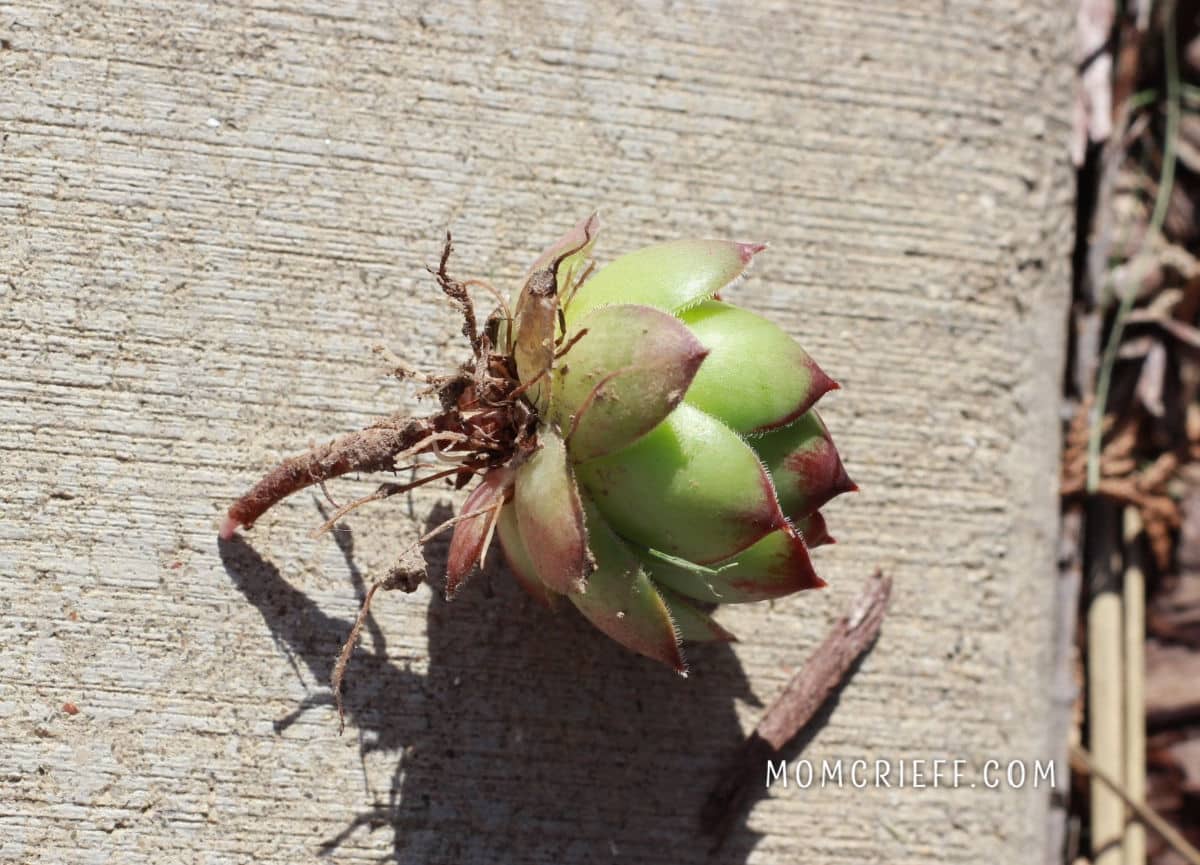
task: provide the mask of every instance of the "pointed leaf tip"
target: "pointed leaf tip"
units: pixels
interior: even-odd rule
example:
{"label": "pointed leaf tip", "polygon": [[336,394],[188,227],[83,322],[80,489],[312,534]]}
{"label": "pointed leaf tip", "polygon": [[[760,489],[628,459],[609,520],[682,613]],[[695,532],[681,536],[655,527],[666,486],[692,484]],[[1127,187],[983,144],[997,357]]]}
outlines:
{"label": "pointed leaf tip", "polygon": [[832,386],[832,381],[793,338],[774,323],[756,314],[724,302],[709,300],[680,313],[680,317],[710,354],[698,372],[686,397],[687,402],[720,419],[741,434],[762,432],[789,424],[809,410]]}
{"label": "pointed leaf tip", "polygon": [[858,489],[848,475],[828,430],[815,410],[810,410],[792,424],[753,439],[752,445],[762,458],[773,477],[781,506],[790,519],[799,520],[810,514],[838,495]]}
{"label": "pointed leaf tip", "polygon": [[[598,211],[593,211],[590,215],[581,220],[555,241],[544,249],[530,268],[528,276],[551,265],[557,259],[563,259],[560,263],[560,273],[565,265],[569,268],[575,258],[585,258],[593,246],[599,233],[600,223]],[[560,284],[559,289],[566,288]]]}
{"label": "pointed leaf tip", "polygon": [[796,530],[800,532],[806,544],[810,549],[824,545],[837,543],[835,539],[829,534],[825,520],[820,511],[815,511],[795,523]]}
{"label": "pointed leaf tip", "polygon": [[690,598],[711,603],[741,603],[772,599],[826,584],[815,573],[804,540],[791,526],[786,526],[771,533],[741,553],[714,565],[705,572],[675,564],[657,557],[642,558],[656,582]]}
{"label": "pointed leaf tip", "polygon": [[460,514],[476,514],[460,520],[455,526],[448,553],[445,595],[451,600],[475,566],[485,556],[493,534],[502,504],[509,491],[511,483],[511,473],[505,468],[490,471],[469,495]]}
{"label": "pointed leaf tip", "polygon": [[740,242],[736,244],[743,263],[748,264],[758,254],[768,249],[768,243],[748,243]]}
{"label": "pointed leaf tip", "polygon": [[687,668],[668,607],[658,589],[648,577],[640,560],[630,547],[612,529],[591,502],[585,502],[588,535],[596,560],[596,569],[589,577],[586,593],[566,596],[587,619],[611,638],[632,650],[681,671]]}

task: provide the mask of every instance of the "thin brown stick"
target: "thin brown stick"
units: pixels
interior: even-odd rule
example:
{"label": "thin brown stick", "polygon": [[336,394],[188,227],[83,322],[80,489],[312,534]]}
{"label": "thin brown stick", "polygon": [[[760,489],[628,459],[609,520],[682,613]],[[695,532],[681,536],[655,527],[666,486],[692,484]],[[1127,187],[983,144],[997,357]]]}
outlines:
{"label": "thin brown stick", "polygon": [[1172,826],[1160,815],[1142,802],[1134,798],[1104,770],[1098,767],[1090,754],[1083,748],[1077,745],[1071,745],[1071,759],[1079,770],[1087,773],[1111,790],[1134,814],[1141,821],[1160,836],[1172,849],[1191,865],[1200,865],[1200,852],[1194,847]]}
{"label": "thin brown stick", "polygon": [[417,546],[424,544],[445,530],[452,527],[465,520],[497,511],[503,506],[503,502],[490,505],[483,508],[460,514],[445,521],[423,535],[417,540]]}
{"label": "thin brown stick", "polygon": [[701,813],[702,830],[715,838],[714,849],[721,846],[747,802],[751,788],[761,782],[767,760],[780,752],[805,729],[832,694],[844,684],[853,666],[873,644],[880,630],[889,602],[892,585],[891,577],[877,570],[859,597],[770,706],[750,737],[743,743],[727,771],[711,792]]}
{"label": "thin brown stick", "polygon": [[541,369],[539,373],[531,380],[514,389],[510,394],[510,398],[515,400],[516,398],[521,396],[533,386],[541,381],[551,371],[548,366]]}
{"label": "thin brown stick", "polygon": [[331,678],[331,685],[339,719],[339,735],[344,731],[345,721],[344,705],[342,697],[342,687],[347,667],[369,613],[373,597],[377,591],[398,589],[410,593],[416,590],[423,580],[425,575],[424,570],[405,567],[402,560],[384,579],[373,583],[365,596],[348,637],[343,645],[335,662]]}
{"label": "thin brown stick", "polygon": [[324,481],[320,481],[318,486],[327,501],[332,507],[337,508],[341,507],[330,493]]}

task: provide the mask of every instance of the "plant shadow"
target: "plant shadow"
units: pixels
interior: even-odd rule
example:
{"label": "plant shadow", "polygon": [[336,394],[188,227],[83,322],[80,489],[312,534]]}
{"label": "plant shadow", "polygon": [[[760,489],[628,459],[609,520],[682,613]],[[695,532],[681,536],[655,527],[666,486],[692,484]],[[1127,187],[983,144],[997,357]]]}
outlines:
{"label": "plant shadow", "polygon": [[[427,611],[429,661],[423,675],[388,659],[385,636],[372,619],[366,623],[364,641],[352,659],[344,686],[347,728],[358,734],[362,756],[379,750],[397,757],[386,802],[368,802],[357,818],[319,851],[329,855],[356,832],[390,828],[394,834],[389,861],[400,863],[589,863],[602,860],[655,863],[743,863],[760,836],[740,823],[717,853],[710,852],[713,839],[700,833],[699,813],[707,794],[743,738],[734,701],[755,700],[734,653],[726,644],[688,647],[692,673],[687,680],[624,649],[593,629],[565,603],[548,612],[528,599],[502,567],[491,566],[449,604],[434,590]],[[260,612],[278,645],[318,681],[329,682],[335,657],[353,622],[325,614],[241,537],[219,543],[219,553],[232,582]],[[336,534],[358,597],[365,595],[364,577],[354,563],[352,534],[345,527]],[[425,545],[428,574],[444,574],[447,541]],[[275,726],[280,732],[311,707],[333,703],[327,691],[307,699]],[[430,528],[446,519],[450,509],[439,505],[425,521]]]}

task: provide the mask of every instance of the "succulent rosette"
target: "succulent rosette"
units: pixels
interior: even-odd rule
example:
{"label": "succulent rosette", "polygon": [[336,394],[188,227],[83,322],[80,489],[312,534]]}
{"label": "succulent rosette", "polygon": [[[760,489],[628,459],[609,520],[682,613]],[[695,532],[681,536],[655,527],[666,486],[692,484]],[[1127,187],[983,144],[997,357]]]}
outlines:
{"label": "succulent rosette", "polygon": [[742,277],[763,245],[716,240],[684,240],[658,244],[627,254],[593,273],[588,265],[598,226],[593,215],[544,252],[532,269],[501,338],[509,346],[523,393],[537,419],[536,439],[504,465],[491,468],[467,499],[451,543],[446,592],[452,596],[496,535],[514,576],[534,598],[549,605],[562,595],[599,629],[628,648],[685,672],[681,642],[734,639],[710,615],[711,605],[765,600],[824,585],[813,569],[809,549],[831,541],[820,509],[835,496],[855,488],[814,405],[837,385],[783,329],[755,314],[719,299],[721,291]]}

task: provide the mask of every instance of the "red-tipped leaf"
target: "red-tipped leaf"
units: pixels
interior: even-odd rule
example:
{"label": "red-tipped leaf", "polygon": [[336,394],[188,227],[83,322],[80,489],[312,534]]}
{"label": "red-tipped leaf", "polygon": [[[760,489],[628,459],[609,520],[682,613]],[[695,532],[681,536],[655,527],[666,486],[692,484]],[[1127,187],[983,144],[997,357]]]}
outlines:
{"label": "red-tipped leaf", "polygon": [[709,352],[686,396],[688,402],[717,417],[739,433],[759,432],[787,425],[809,410],[823,394],[837,387],[795,340],[775,324],[753,313],[725,303],[707,300],[681,314],[681,319]]}
{"label": "red-tipped leaf", "polygon": [[546,425],[539,429],[540,446],[515,472],[514,505],[521,537],[539,578],[549,588],[563,594],[582,591],[592,565],[583,518],[581,502],[562,438],[553,427]]}
{"label": "red-tipped leaf", "polygon": [[639,559],[629,546],[616,535],[594,507],[587,507],[588,533],[596,559],[596,570],[590,575],[586,593],[568,595],[569,600],[599,629],[613,639],[636,652],[664,663],[681,673],[686,672],[686,665],[666,603],[646,574]]}
{"label": "red-tipped leaf", "polygon": [[497,526],[497,536],[509,568],[517,582],[536,602],[552,610],[557,595],[549,590],[538,577],[532,559],[521,538],[519,530],[514,505],[510,502],[501,511]]}
{"label": "red-tipped leaf", "polygon": [[582,319],[567,339],[577,339],[555,369],[553,416],[565,432],[570,456],[576,463],[624,448],[658,425],[679,404],[705,358],[706,350],[685,326],[673,316],[646,306],[620,305],[598,309]]}
{"label": "red-tipped leaf", "polygon": [[826,583],[815,573],[803,539],[790,525],[772,533],[735,557],[701,568],[691,568],[648,553],[642,557],[655,581],[691,598],[703,601],[721,603],[741,603],[777,598],[803,590],[823,587]]}
{"label": "red-tipped leaf", "polygon": [[837,495],[858,489],[846,472],[839,454],[827,429],[815,410],[810,410],[793,424],[750,440],[753,446],[762,457],[773,478],[781,506],[790,519],[799,520],[811,514]]}
{"label": "red-tipped leaf", "polygon": [[512,475],[507,469],[500,468],[489,471],[468,497],[461,513],[467,516],[455,525],[447,560],[446,597],[452,598],[474,567],[481,562],[493,535],[501,507],[511,487]]}
{"label": "red-tipped leaf", "polygon": [[815,511],[807,516],[795,522],[795,527],[801,534],[809,549],[825,545],[836,543],[835,539],[829,534],[825,520],[820,511]]}

